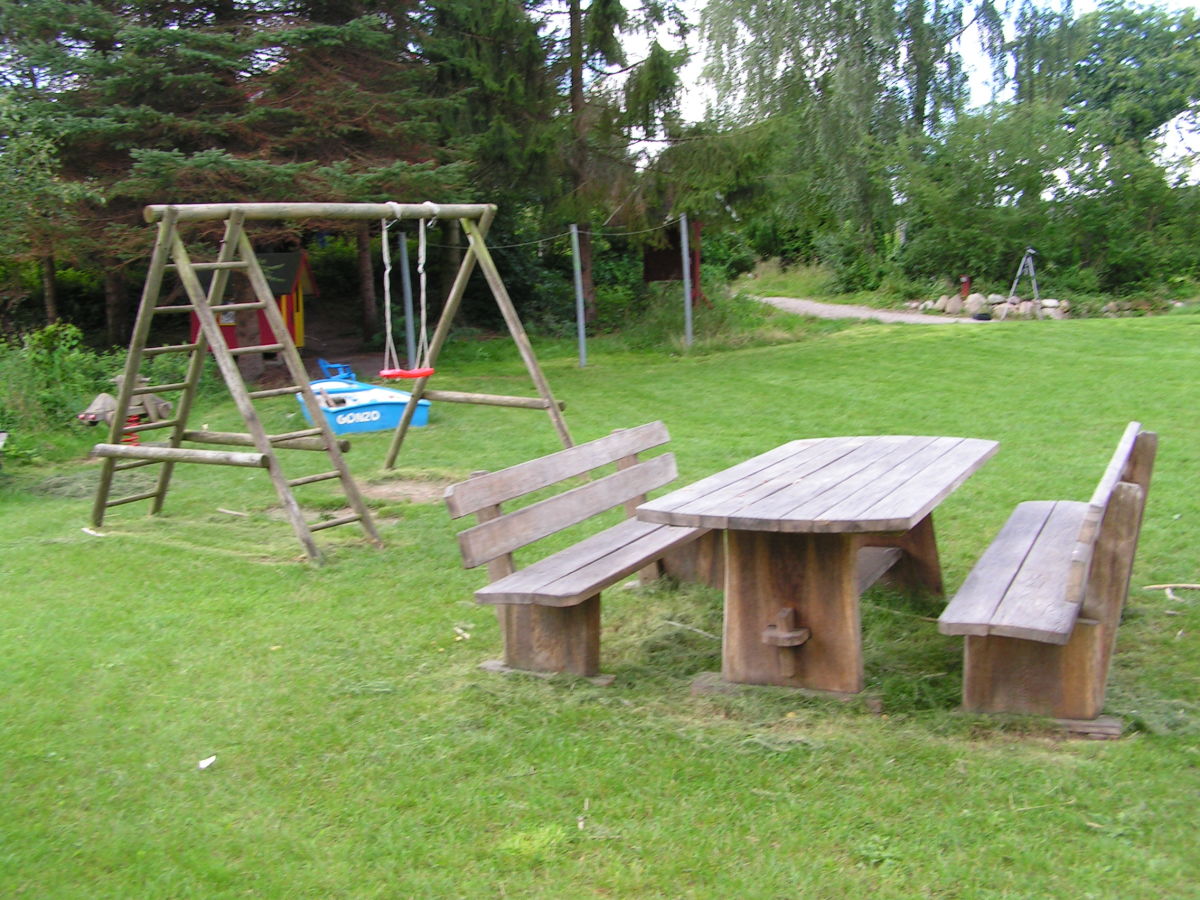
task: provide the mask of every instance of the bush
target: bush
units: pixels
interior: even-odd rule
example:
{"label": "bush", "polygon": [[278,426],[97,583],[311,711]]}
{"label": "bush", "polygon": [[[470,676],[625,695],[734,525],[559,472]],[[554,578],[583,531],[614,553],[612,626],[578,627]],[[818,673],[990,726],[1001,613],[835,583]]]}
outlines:
{"label": "bush", "polygon": [[[125,350],[97,351],[86,347],[81,330],[73,324],[58,323],[11,338],[0,339],[0,428],[26,436],[68,431],[77,426],[76,417],[100,392],[115,393],[113,378],[122,372],[126,357]],[[172,383],[184,380],[186,359],[183,355],[172,354],[154,357],[143,366],[142,373],[154,383]],[[205,393],[223,390],[223,384],[210,357],[200,389]]]}
{"label": "bush", "polygon": [[754,250],[746,236],[740,231],[724,230],[704,234],[702,241],[702,258],[704,265],[718,268],[722,277],[726,280],[731,280],[742,274],[753,270],[757,260]]}
{"label": "bush", "polygon": [[86,407],[96,393],[113,388],[110,379],[120,370],[123,354],[92,351],[84,346],[82,332],[75,325],[58,323],[0,343],[0,384],[5,385],[0,397],[0,429],[30,433],[64,429],[73,424],[75,415]]}

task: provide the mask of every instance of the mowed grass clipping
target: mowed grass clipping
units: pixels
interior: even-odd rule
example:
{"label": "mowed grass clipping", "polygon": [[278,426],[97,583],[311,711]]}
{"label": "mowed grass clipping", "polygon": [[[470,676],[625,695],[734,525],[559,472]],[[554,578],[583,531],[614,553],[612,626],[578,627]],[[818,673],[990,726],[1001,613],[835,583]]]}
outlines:
{"label": "mowed grass clipping", "polygon": [[[960,715],[960,642],[936,633],[937,600],[870,591],[863,602],[868,691],[847,703],[768,688],[692,697],[692,677],[719,668],[720,594],[668,583],[606,591],[602,656],[615,684],[488,675],[477,664],[500,655],[494,612],[471,601],[486,574],[461,568],[452,524],[436,495],[444,483],[558,449],[551,424],[542,413],[438,404],[429,427],[410,434],[395,473],[382,470],[389,435],[357,437],[348,459],[377,513],[386,548],[370,548],[352,526],[319,533],[328,564],[305,564],[263,472],[179,466],[163,516],[148,518],[137,504],[112,510],[99,537],[87,533],[96,463],[5,468],[0,476],[0,895],[36,897],[1180,897],[1200,895],[1195,866],[1195,806],[1200,797],[1200,592],[1143,591],[1145,584],[1200,583],[1199,316],[1164,319],[925,327],[863,325],[780,346],[692,355],[612,352],[597,341],[580,371],[568,345],[538,345],[577,442],[658,418],[669,425],[684,484],[796,437],[877,433],[962,435],[1000,440],[1001,451],[936,511],[947,586],[956,587],[1018,501],[1089,497],[1127,421],[1160,433],[1160,449],[1126,617],[1119,638],[1106,712],[1124,718],[1129,733],[1119,742],[1063,741],[1047,723]],[[437,375],[445,389],[529,393],[516,353],[477,359],[472,347],[452,347]],[[327,485],[299,494],[313,516],[337,513]],[[237,425],[231,403],[197,414],[214,431]],[[290,472],[322,471],[320,459],[291,454]],[[285,427],[296,413],[283,401],[267,412]]]}

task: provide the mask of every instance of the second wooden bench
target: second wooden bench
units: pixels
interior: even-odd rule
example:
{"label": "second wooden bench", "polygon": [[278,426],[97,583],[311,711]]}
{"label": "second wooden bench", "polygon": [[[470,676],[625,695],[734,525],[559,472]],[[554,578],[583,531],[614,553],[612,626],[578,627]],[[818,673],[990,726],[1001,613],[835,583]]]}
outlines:
{"label": "second wooden bench", "polygon": [[1043,715],[1070,720],[1096,719],[1103,708],[1108,669],[1126,596],[1157,444],[1157,436],[1133,422],[1126,429],[1091,501],[1040,501],[1020,503],[939,618],[941,633],[965,636],[963,706],[968,711]]}

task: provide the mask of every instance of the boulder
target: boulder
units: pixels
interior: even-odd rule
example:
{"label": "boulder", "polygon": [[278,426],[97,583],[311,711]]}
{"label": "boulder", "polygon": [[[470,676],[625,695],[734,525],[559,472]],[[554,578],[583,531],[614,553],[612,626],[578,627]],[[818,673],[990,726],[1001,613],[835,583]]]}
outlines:
{"label": "boulder", "polygon": [[934,311],[942,312],[944,311],[949,300],[949,295],[942,295],[934,302],[933,307]]}
{"label": "boulder", "polygon": [[994,306],[1006,302],[1008,298],[1003,295],[993,293],[987,296],[987,300],[990,305]]}
{"label": "boulder", "polygon": [[965,312],[969,315],[974,315],[982,311],[988,304],[987,300],[982,294],[972,293],[967,298],[964,305]]}
{"label": "boulder", "polygon": [[959,315],[963,309],[963,303],[962,298],[956,295],[949,296],[945,309],[945,312],[950,315]]}
{"label": "boulder", "polygon": [[1018,308],[1018,314],[1024,318],[1031,318],[1034,314],[1034,305],[1033,301],[1027,300],[1020,301]]}
{"label": "boulder", "polygon": [[1058,299],[1050,298],[1042,298],[1041,303],[1043,309],[1056,309],[1060,307],[1060,302]]}

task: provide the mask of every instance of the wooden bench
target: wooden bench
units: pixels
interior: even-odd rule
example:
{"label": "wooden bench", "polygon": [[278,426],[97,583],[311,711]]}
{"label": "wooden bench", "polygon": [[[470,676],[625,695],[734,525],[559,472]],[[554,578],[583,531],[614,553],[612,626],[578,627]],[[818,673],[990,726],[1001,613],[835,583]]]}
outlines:
{"label": "wooden bench", "polygon": [[[669,442],[666,425],[657,421],[491,473],[479,473],[446,489],[445,499],[452,519],[474,513],[478,523],[457,535],[466,568],[487,564],[490,583],[475,594],[478,603],[496,605],[504,642],[504,667],[539,672],[567,672],[590,677],[599,673],[600,591],[638,572],[645,579],[658,575],[660,561],[680,548],[698,541],[711,556],[715,542],[702,541],[709,529],[648,524],[631,517],[647,492],[670,483],[677,475],[674,455],[668,452],[640,462],[637,454]],[[627,519],[518,571],[512,552],[619,506],[623,507]],[[599,476],[507,513],[500,505],[590,474]],[[595,470],[615,463],[616,470],[601,476]]]}
{"label": "wooden bench", "polygon": [[1042,501],[1020,503],[939,618],[939,630],[946,635],[965,635],[963,709],[988,713],[1003,712],[1049,716],[1065,720],[1094,720],[1103,708],[1108,669],[1126,596],[1158,439],[1134,421],[1126,429],[1090,502]]}

